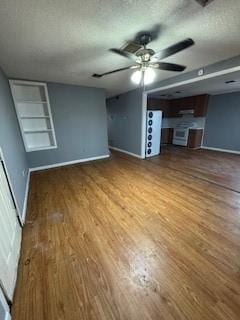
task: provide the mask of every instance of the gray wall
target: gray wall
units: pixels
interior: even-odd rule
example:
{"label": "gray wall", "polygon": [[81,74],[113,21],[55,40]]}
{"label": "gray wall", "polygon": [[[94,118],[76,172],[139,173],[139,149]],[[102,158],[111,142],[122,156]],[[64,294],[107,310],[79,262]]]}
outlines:
{"label": "gray wall", "polygon": [[37,151],[27,153],[28,163],[31,168],[41,166],[99,156],[106,155],[109,153],[107,139],[107,122],[105,96],[105,91],[100,89],[53,83],[48,83],[48,90],[56,137],[58,148],[54,149]]}
{"label": "gray wall", "polygon": [[115,147],[122,149],[126,151],[141,155],[141,138],[142,116],[142,88],[137,90],[130,91],[117,97],[112,98],[107,100],[108,123],[108,127],[109,145]]}
{"label": "gray wall", "polygon": [[211,96],[210,98],[206,120],[205,131],[204,133],[203,146],[230,150],[240,151],[240,91],[235,93],[231,93],[219,95]]}
{"label": "gray wall", "polygon": [[[19,210],[19,214],[22,215],[23,211],[24,200],[27,178],[28,169],[28,165],[21,135],[10,90],[9,86],[8,81],[1,69],[0,70],[0,146],[3,152],[4,157],[6,162],[6,166],[8,171],[13,189],[16,199]],[[23,171],[26,174],[23,177]]]}

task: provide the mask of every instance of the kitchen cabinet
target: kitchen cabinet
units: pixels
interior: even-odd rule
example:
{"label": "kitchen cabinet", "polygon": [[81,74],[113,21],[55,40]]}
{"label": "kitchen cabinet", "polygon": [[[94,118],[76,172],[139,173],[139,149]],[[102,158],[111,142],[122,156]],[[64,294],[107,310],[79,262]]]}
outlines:
{"label": "kitchen cabinet", "polygon": [[209,99],[209,95],[201,95],[194,97],[196,98],[196,102],[194,110],[194,117],[206,117],[207,113],[208,103]]}
{"label": "kitchen cabinet", "polygon": [[164,113],[163,114],[162,116],[166,118],[170,117],[174,117],[175,113],[176,113],[174,109],[172,107],[170,103],[170,100],[162,99],[149,98],[147,102],[148,111],[149,110],[160,110]]}
{"label": "kitchen cabinet", "polygon": [[202,140],[203,134],[203,129],[189,129],[188,144],[188,148],[191,148],[196,149],[201,147]]}
{"label": "kitchen cabinet", "polygon": [[161,144],[172,144],[173,136],[173,130],[175,129],[171,128],[162,128],[161,131]]}
{"label": "kitchen cabinet", "polygon": [[172,108],[174,111],[176,116],[179,116],[179,112],[182,110],[193,110],[193,116],[196,117],[206,117],[208,104],[209,95],[205,94],[201,95],[179,99],[177,99],[171,100]]}
{"label": "kitchen cabinet", "polygon": [[182,98],[178,99],[169,100],[163,99],[149,98],[148,101],[148,109],[157,110],[162,110],[163,112],[163,117],[170,117],[168,118],[177,117],[181,117],[182,115],[178,113],[182,110],[194,110],[193,115],[195,117],[205,117],[207,113],[207,109],[208,105],[209,95],[205,94],[204,95],[200,95],[189,97]]}
{"label": "kitchen cabinet", "polygon": [[206,95],[200,95],[178,99],[170,100],[171,102],[172,108],[176,111],[176,117],[178,113],[182,110],[194,110],[193,116],[196,117],[205,117],[207,113],[207,109],[209,97],[209,95],[204,94]]}

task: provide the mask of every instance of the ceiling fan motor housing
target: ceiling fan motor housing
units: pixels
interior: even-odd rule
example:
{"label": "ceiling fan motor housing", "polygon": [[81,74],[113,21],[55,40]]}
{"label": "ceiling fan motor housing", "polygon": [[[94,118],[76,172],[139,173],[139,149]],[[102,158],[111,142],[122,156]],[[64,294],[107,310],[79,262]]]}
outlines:
{"label": "ceiling fan motor housing", "polygon": [[139,50],[136,54],[137,57],[141,58],[142,63],[143,62],[147,62],[150,61],[151,57],[155,54],[155,51],[151,49],[145,49],[147,48]]}
{"label": "ceiling fan motor housing", "polygon": [[141,45],[145,46],[152,41],[152,37],[151,34],[145,33],[147,34],[143,34],[139,36],[139,41]]}
{"label": "ceiling fan motor housing", "polygon": [[213,1],[214,0],[196,0],[198,3],[204,7],[208,5],[209,3]]}

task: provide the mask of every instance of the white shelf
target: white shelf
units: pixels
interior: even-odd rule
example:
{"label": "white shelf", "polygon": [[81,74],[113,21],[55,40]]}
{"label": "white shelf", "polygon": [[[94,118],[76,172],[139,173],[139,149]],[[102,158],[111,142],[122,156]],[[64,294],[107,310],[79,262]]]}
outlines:
{"label": "white shelf", "polygon": [[36,147],[38,148],[34,147],[30,146],[30,148],[29,146],[27,152],[38,151],[42,150],[55,149],[57,148],[57,146],[53,146],[45,147],[47,146],[40,147]]}
{"label": "white shelf", "polygon": [[48,119],[51,117],[47,116],[20,116],[21,119]]}
{"label": "white shelf", "polygon": [[54,128],[48,94],[47,85],[44,83],[16,80],[10,80],[10,84],[15,106],[18,119],[26,151],[29,152],[33,151],[57,148],[57,146]]}
{"label": "white shelf", "polygon": [[38,129],[36,130],[24,130],[24,133],[28,133],[26,134],[31,133],[39,133],[46,132],[50,132],[53,130],[51,129]]}
{"label": "white shelf", "polygon": [[17,103],[20,104],[18,103],[25,104],[25,103],[28,104],[47,104],[47,101],[37,101],[23,100],[16,100]]}

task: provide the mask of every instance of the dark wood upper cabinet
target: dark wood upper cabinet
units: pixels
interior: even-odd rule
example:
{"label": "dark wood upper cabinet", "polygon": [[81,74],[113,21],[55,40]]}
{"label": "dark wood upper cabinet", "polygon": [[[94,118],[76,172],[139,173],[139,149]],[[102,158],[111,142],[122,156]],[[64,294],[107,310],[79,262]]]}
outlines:
{"label": "dark wood upper cabinet", "polygon": [[194,116],[197,117],[205,117],[207,114],[208,103],[209,99],[209,95],[198,95],[200,96],[195,96],[196,104],[195,102]]}
{"label": "dark wood upper cabinet", "polygon": [[175,113],[175,112],[169,103],[170,100],[162,99],[149,98],[148,101],[148,109],[155,110],[161,110],[163,113],[163,117],[173,117]]}
{"label": "dark wood upper cabinet", "polygon": [[163,112],[163,117],[178,117],[182,116],[178,113],[182,110],[194,110],[194,117],[205,117],[207,113],[207,109],[208,105],[209,95],[205,94],[206,95],[201,95],[183,98],[171,100],[158,99],[150,98],[148,100],[148,109],[158,110],[162,110]]}

